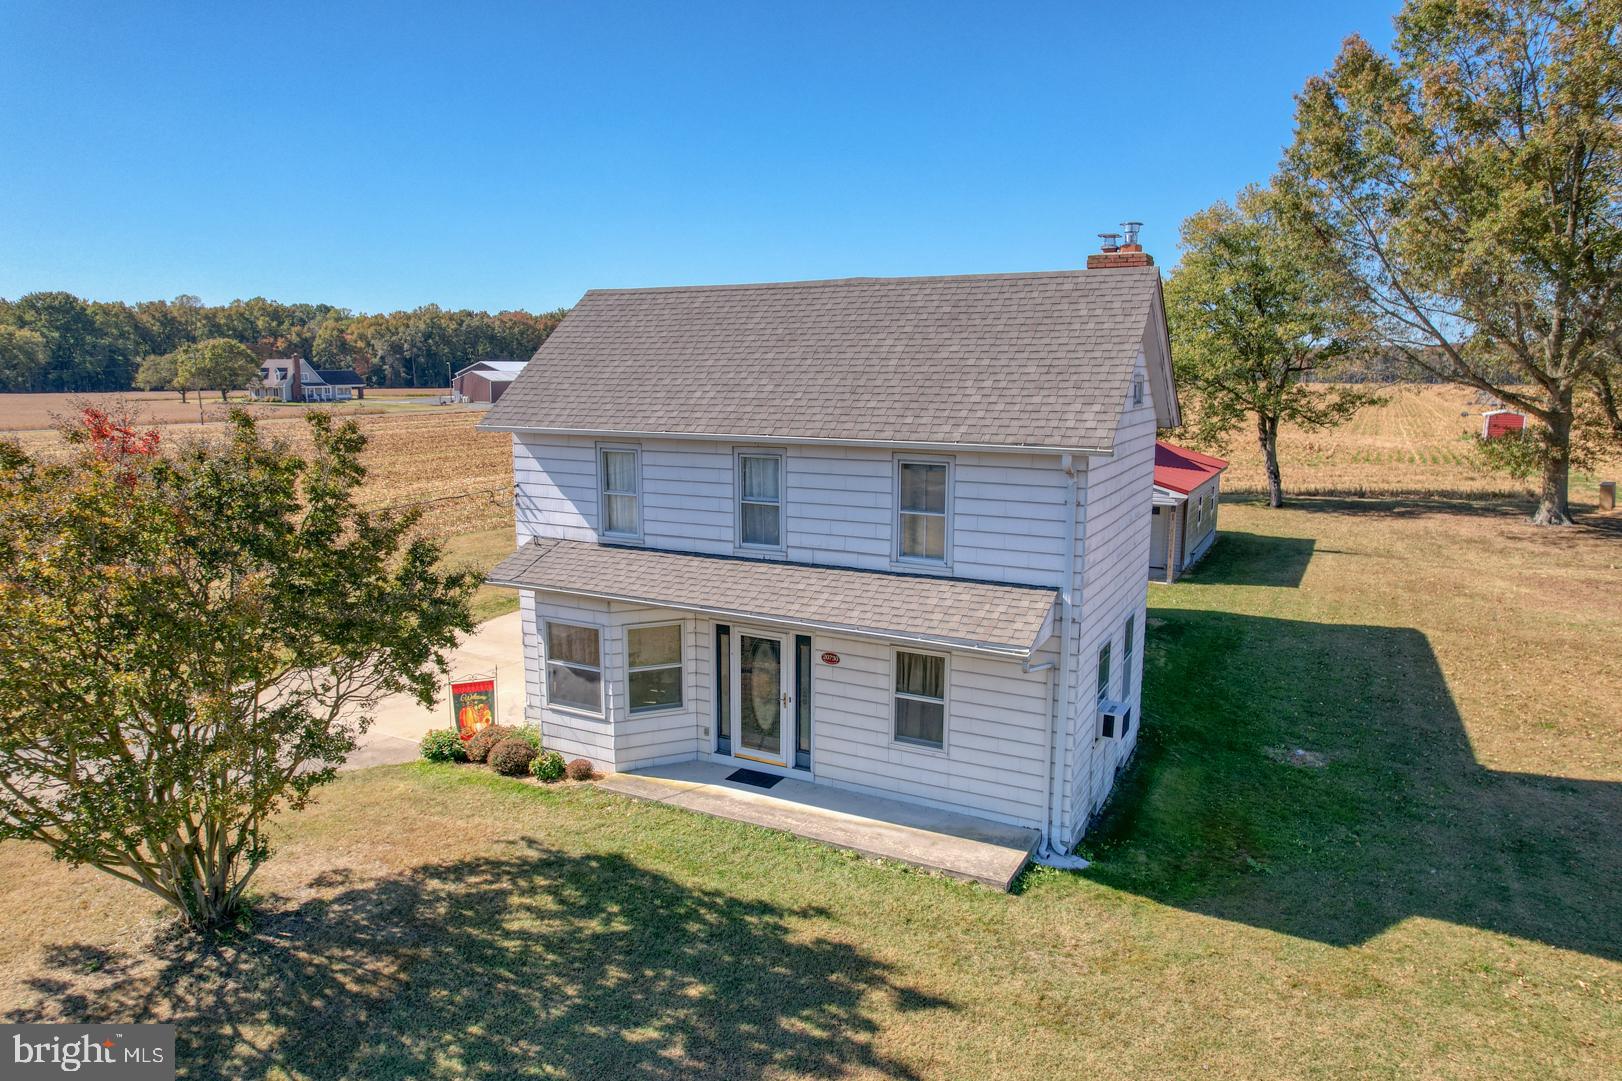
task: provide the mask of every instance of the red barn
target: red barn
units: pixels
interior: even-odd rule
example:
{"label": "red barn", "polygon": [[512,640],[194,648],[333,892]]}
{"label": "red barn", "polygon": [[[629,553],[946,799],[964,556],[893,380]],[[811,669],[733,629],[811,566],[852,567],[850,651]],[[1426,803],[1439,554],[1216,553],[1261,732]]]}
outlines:
{"label": "red barn", "polygon": [[1500,409],[1484,413],[1483,438],[1493,439],[1512,433],[1520,432],[1525,428],[1526,415],[1510,410]]}

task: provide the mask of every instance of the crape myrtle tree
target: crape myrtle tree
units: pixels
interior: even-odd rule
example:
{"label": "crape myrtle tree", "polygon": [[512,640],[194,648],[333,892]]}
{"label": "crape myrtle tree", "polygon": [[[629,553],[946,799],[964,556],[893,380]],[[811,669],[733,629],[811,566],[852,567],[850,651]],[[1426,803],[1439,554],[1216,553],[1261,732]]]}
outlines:
{"label": "crape myrtle tree", "polygon": [[[1481,390],[1535,417],[1540,486],[1534,521],[1548,525],[1569,522],[1568,489],[1576,394],[1595,380],[1616,324],[1622,266],[1622,0],[1409,0],[1396,20],[1395,56],[1387,58],[1359,37],[1349,38],[1331,71],[1310,81],[1298,98],[1295,139],[1284,161],[1286,181],[1309,208],[1318,236],[1350,272],[1353,300],[1379,325],[1385,342],[1420,368]],[[1515,381],[1493,374],[1508,368]]]}
{"label": "crape myrtle tree", "polygon": [[437,545],[411,535],[414,513],[361,510],[351,495],[364,476],[359,429],[318,412],[307,417],[314,448],[305,456],[261,436],[247,414],[233,410],[227,439],[160,449],[158,436],[89,409],[70,435],[77,449],[69,460],[36,460],[14,443],[0,444],[0,735],[0,837],[38,840],[62,860],[95,867],[158,895],[192,927],[207,930],[236,920],[253,874],[271,853],[265,824],[280,809],[303,807],[335,775],[383,696],[404,691],[431,705],[446,649],[472,625],[468,601],[477,581],[467,572],[441,570]]}
{"label": "crape myrtle tree", "polygon": [[1184,220],[1181,231],[1182,260],[1166,284],[1166,304],[1177,376],[1188,403],[1186,427],[1196,442],[1221,446],[1239,428],[1252,422],[1266,470],[1270,507],[1282,506],[1284,495],[1278,452],[1279,431],[1286,422],[1309,430],[1336,426],[1378,398],[1357,388],[1309,383],[1304,380],[1341,362],[1359,345],[1363,324],[1339,299],[1340,276],[1311,240],[1290,227],[1293,219],[1273,190],[1252,187],[1241,192],[1233,205],[1221,202]]}

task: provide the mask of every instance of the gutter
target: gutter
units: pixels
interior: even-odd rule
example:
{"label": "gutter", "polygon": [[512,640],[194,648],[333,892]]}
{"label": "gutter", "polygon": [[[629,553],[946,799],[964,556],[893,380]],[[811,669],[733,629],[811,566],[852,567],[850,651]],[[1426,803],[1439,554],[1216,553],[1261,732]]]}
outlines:
{"label": "gutter", "polygon": [[1012,452],[1023,453],[1059,453],[1068,458],[1072,454],[1101,457],[1113,457],[1113,447],[1101,448],[1076,447],[1066,448],[1035,444],[1000,444],[930,441],[906,441],[850,438],[790,437],[775,435],[567,428],[481,422],[475,426],[480,431],[502,432],[519,435],[530,434],[588,437],[602,439],[693,439],[769,445],[849,446],[907,450]]}
{"label": "gutter", "polygon": [[1060,741],[1067,732],[1070,709],[1071,631],[1073,619],[1077,535],[1078,483],[1072,456],[1066,452],[1061,459],[1061,467],[1067,476],[1064,580],[1060,593],[1061,629],[1058,674],[1059,691],[1057,708],[1048,707],[1052,715],[1046,749],[1044,820],[1041,841],[1032,860],[1043,865],[1065,869],[1081,869],[1088,866],[1088,861],[1070,854],[1054,841],[1055,820],[1062,818],[1062,810],[1056,814],[1054,808],[1055,798],[1059,793],[1064,753]]}

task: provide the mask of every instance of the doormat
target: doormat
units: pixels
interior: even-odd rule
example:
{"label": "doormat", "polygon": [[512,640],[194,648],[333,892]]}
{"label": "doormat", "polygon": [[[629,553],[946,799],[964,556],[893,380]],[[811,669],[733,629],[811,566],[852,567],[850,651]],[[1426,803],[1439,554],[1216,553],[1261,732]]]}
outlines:
{"label": "doormat", "polygon": [[747,768],[739,768],[730,773],[725,779],[769,790],[782,780],[782,777]]}

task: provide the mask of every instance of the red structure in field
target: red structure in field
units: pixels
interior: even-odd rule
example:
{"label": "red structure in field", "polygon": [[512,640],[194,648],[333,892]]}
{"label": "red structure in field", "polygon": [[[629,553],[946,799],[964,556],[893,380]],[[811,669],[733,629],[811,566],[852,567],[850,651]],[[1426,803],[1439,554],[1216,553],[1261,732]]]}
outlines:
{"label": "red structure in field", "polygon": [[1488,439],[1498,438],[1505,435],[1522,431],[1525,426],[1526,418],[1524,414],[1509,410],[1500,409],[1487,412],[1484,416],[1483,438]]}

